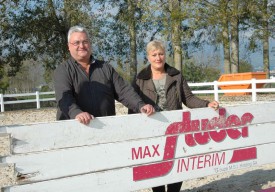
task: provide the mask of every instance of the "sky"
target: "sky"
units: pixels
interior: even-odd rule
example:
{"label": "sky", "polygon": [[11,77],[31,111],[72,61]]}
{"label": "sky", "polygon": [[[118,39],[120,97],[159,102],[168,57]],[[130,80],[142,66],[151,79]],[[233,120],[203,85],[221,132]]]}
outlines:
{"label": "sky", "polygon": [[[252,65],[254,66],[254,69],[259,69],[263,66],[263,62],[262,53],[260,52],[255,52],[257,53],[252,53],[250,57]],[[275,39],[270,39],[269,51],[270,65],[270,70],[275,70]]]}
{"label": "sky", "polygon": [[[263,69],[263,60],[262,49],[261,49],[254,53],[250,52],[247,51],[245,47],[244,48],[245,43],[242,42],[246,40],[240,40],[241,49],[240,52],[240,60],[245,60],[252,64],[254,71],[262,71]],[[275,39],[270,39],[269,46],[270,70],[275,70]],[[213,56],[215,53],[214,47],[209,45],[206,45],[203,49],[205,56]],[[220,61],[223,62],[223,49],[221,45],[220,48],[218,51],[218,55],[219,55],[221,59]],[[224,66],[222,62],[220,65],[222,72]]]}

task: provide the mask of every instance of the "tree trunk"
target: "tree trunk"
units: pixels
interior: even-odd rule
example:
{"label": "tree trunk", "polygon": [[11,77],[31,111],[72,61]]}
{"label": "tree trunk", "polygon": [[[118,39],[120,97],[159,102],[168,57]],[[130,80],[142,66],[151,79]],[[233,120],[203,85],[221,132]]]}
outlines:
{"label": "tree trunk", "polygon": [[230,53],[229,38],[228,23],[226,23],[223,27],[222,36],[223,34],[223,44],[224,60],[224,73],[227,74],[231,73],[230,57]]}
{"label": "tree trunk", "polygon": [[130,64],[129,62],[130,68],[130,73],[129,71],[130,77],[130,81],[136,76],[137,72],[137,56],[136,49],[137,47],[136,42],[136,38],[135,21],[135,10],[134,1],[132,0],[128,0],[128,10],[129,18],[128,23],[130,39]]}
{"label": "tree trunk", "polygon": [[227,1],[224,1],[220,2],[221,9],[220,14],[221,19],[220,19],[222,27],[222,41],[223,45],[224,61],[224,73],[226,74],[230,74],[231,72],[231,66],[230,51],[229,38],[230,40],[229,25],[229,19],[227,15],[228,15],[228,3]]}
{"label": "tree trunk", "polygon": [[238,0],[234,0],[233,3],[233,9],[231,19],[231,42],[230,40],[231,48],[231,72],[234,73],[238,73],[239,69],[239,39],[238,34],[239,36],[239,32],[238,25],[239,27],[238,10]]}
{"label": "tree trunk", "polygon": [[[62,39],[63,39],[64,44],[62,54],[63,52],[63,56],[64,60],[68,58],[65,57],[67,57],[68,47],[67,42],[68,44],[67,39],[67,35],[69,28],[70,30],[71,25],[71,21],[70,6],[69,7],[70,3],[70,0],[64,0],[64,16],[63,20],[65,20],[60,22],[58,20],[58,28],[61,30],[63,27],[65,33],[62,33],[63,37]],[[53,5],[53,2],[52,3]]]}
{"label": "tree trunk", "polygon": [[169,3],[169,7],[171,14],[171,23],[172,33],[171,31],[172,39],[172,43],[174,58],[174,65],[177,70],[182,71],[182,55],[181,40],[180,35],[181,21],[180,16],[181,12],[180,5],[180,0],[170,0]]}
{"label": "tree trunk", "polygon": [[269,37],[265,35],[264,39],[263,40],[263,56],[264,68],[264,72],[268,73],[266,74],[266,78],[269,79],[270,77],[270,71],[269,56]]}
{"label": "tree trunk", "polygon": [[263,35],[263,56],[264,72],[266,72],[266,78],[269,79],[270,77],[270,73],[269,56],[269,41],[268,20],[266,17],[267,13],[267,7],[268,1],[266,0],[264,0],[263,5],[263,30],[264,28]]}

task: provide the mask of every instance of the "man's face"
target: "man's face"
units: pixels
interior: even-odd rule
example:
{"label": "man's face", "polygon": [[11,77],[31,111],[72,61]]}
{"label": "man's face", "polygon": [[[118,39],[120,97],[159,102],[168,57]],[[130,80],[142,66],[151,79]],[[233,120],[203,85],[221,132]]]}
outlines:
{"label": "man's face", "polygon": [[72,33],[68,43],[68,47],[71,55],[76,61],[81,61],[88,62],[90,58],[91,52],[91,45],[86,33],[82,32],[75,32],[73,33]]}

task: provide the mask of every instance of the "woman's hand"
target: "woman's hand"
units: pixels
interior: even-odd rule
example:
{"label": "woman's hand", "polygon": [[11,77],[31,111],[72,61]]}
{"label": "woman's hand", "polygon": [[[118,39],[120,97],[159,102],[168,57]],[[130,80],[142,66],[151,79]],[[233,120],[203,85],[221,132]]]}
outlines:
{"label": "woman's hand", "polygon": [[213,101],[209,103],[208,106],[209,107],[215,109],[213,110],[217,110],[219,107],[219,103],[217,101]]}
{"label": "woman's hand", "polygon": [[153,114],[154,112],[155,114],[155,110],[153,106],[149,104],[148,104],[144,106],[140,109],[141,114],[142,113],[148,114],[146,115],[149,116]]}

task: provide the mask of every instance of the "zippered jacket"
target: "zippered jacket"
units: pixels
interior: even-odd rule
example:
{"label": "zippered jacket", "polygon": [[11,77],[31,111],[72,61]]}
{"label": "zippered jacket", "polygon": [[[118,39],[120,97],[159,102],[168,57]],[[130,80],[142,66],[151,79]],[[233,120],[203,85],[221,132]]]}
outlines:
{"label": "zippered jacket", "polygon": [[[180,71],[175,68],[170,66],[165,62],[165,72],[167,73],[165,86],[165,90],[167,105],[167,110],[175,110],[182,109],[182,103],[189,108],[198,108],[207,107],[210,101],[203,100],[195,96],[192,92],[186,81]],[[133,83],[133,86],[138,94],[139,94],[144,102],[155,107],[157,99],[157,95],[153,81],[151,77],[152,72],[151,69],[151,64],[139,72]],[[135,111],[129,110],[129,113],[138,113]]]}
{"label": "zippered jacket", "polygon": [[57,113],[57,120],[74,119],[80,112],[87,112],[96,117],[115,115],[115,100],[119,101],[125,106],[135,111],[139,111],[145,104],[134,90],[132,86],[123,79],[114,69],[111,65],[103,61],[95,60],[91,57],[91,62],[89,72],[89,76],[84,70],[72,57],[65,62],[58,66],[54,73],[54,82],[57,105],[58,108]]}

